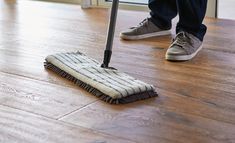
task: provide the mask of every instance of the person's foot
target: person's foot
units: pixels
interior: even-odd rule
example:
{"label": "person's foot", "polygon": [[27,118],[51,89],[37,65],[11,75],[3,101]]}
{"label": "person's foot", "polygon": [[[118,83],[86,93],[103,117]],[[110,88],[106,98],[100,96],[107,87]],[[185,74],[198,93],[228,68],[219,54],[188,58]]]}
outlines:
{"label": "person's foot", "polygon": [[189,60],[196,56],[196,55],[202,48],[202,40],[201,42],[198,38],[191,34],[186,32],[181,32],[176,35],[176,36],[173,40],[172,44],[169,47],[166,53],[165,57],[167,60],[174,61],[184,61]]}
{"label": "person's foot", "polygon": [[120,38],[124,39],[125,40],[137,40],[147,38],[158,36],[168,35],[172,33],[171,32],[170,30],[163,30],[157,27],[150,19],[151,18],[146,18],[137,26],[136,27],[132,27],[125,31],[122,31],[120,34]]}

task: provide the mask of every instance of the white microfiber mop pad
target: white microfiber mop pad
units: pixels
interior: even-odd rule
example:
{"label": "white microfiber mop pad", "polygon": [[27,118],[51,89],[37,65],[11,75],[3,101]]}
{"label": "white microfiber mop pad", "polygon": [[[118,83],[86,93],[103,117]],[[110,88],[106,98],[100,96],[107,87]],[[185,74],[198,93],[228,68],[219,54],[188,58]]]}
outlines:
{"label": "white microfiber mop pad", "polygon": [[82,87],[83,87],[97,96],[108,102],[113,103],[117,103],[117,104],[121,102],[126,103],[151,97],[157,96],[153,86],[145,83],[117,70],[112,69],[108,69],[102,68],[100,63],[95,60],[90,58],[79,52],[75,53],[62,53],[53,55],[49,55],[46,59],[46,67],[55,71],[59,73],[63,76],[74,81]]}

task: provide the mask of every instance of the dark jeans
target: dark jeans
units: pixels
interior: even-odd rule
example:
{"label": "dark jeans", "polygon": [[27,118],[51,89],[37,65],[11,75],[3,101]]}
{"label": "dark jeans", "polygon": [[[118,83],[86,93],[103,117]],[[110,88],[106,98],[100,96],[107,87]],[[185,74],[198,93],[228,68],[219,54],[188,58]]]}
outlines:
{"label": "dark jeans", "polygon": [[152,22],[162,29],[169,29],[173,26],[171,22],[174,17],[176,17],[177,13],[179,14],[179,22],[177,23],[176,32],[177,33],[181,31],[185,31],[192,34],[198,38],[202,41],[206,32],[207,28],[202,22],[205,16],[207,5],[207,0],[149,0],[149,4],[148,5],[151,11],[150,13]]}

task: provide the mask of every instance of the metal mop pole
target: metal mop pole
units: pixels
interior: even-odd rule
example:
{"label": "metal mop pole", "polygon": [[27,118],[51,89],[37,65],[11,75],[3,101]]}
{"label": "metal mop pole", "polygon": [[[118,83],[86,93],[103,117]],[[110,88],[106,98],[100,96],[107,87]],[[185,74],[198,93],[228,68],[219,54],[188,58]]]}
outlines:
{"label": "metal mop pole", "polygon": [[111,57],[112,53],[112,49],[114,36],[116,23],[117,15],[118,10],[119,0],[113,0],[112,5],[110,18],[108,31],[108,35],[106,41],[106,48],[104,52],[104,55],[103,64],[100,66],[104,68],[108,68],[108,67]]}

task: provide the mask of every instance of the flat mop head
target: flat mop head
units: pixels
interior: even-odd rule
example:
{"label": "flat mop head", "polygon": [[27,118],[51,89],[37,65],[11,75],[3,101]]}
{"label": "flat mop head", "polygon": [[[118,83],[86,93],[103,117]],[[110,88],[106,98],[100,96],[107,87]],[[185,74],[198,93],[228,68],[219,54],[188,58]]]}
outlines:
{"label": "flat mop head", "polygon": [[126,74],[113,69],[102,68],[100,63],[95,60],[90,58],[79,52],[75,53],[62,53],[53,55],[49,55],[46,59],[45,66],[46,68],[51,70],[72,81],[89,92],[103,100],[110,103],[117,104],[123,103],[127,103],[148,98],[157,96],[153,86],[145,83],[130,76]]}

